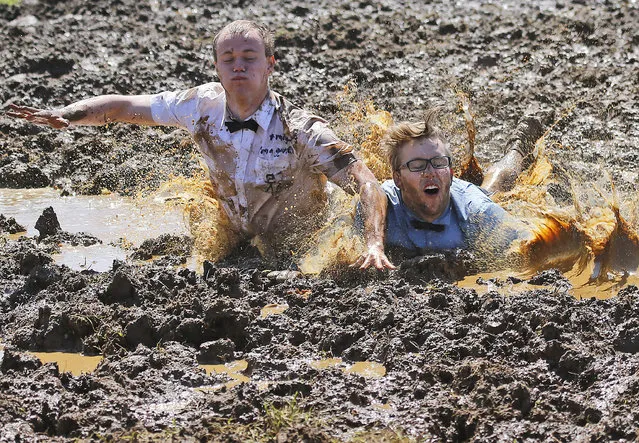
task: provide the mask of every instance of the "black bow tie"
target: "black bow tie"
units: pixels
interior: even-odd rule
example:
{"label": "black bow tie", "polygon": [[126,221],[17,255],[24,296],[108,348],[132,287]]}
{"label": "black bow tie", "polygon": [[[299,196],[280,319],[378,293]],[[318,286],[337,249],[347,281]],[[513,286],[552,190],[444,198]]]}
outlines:
{"label": "black bow tie", "polygon": [[258,127],[258,123],[254,119],[250,119],[245,121],[241,121],[233,120],[224,122],[230,133],[233,133],[243,129],[249,129],[255,132]]}
{"label": "black bow tie", "polygon": [[410,221],[411,225],[416,229],[427,230],[431,230],[436,232],[440,232],[444,231],[445,227],[445,225],[440,224],[436,224],[419,220],[414,219]]}

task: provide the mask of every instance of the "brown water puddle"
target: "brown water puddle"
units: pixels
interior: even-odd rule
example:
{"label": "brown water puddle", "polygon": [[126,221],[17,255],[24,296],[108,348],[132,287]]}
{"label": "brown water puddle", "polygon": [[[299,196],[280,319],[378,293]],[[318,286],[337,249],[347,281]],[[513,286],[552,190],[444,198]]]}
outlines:
{"label": "brown water puddle", "polygon": [[[27,228],[26,236],[40,235],[34,226],[44,209],[50,206],[54,209],[63,230],[72,233],[83,232],[96,236],[104,243],[86,247],[63,245],[60,254],[53,255],[56,263],[66,265],[75,270],[89,269],[104,271],[110,269],[114,259],[124,260],[127,254],[125,250],[112,244],[120,244],[120,239],[125,239],[126,243],[138,245],[146,239],[153,238],[165,233],[180,235],[188,234],[181,209],[165,202],[163,198],[153,198],[135,199],[114,194],[97,196],[77,196],[59,197],[59,191],[51,188],[33,189],[8,189],[0,188],[0,214],[11,217]],[[17,233],[13,238],[21,236]]]}
{"label": "brown water puddle", "polygon": [[[368,378],[383,378],[386,374],[386,368],[382,365],[376,362],[368,361],[358,361],[342,369],[345,374],[353,374],[362,376]],[[310,362],[310,366],[316,369],[320,370],[338,366],[343,363],[341,358],[329,358],[327,359],[318,360]]]}
{"label": "brown water puddle", "polygon": [[[610,276],[610,280],[602,280],[594,281],[590,278],[596,265],[591,261],[583,271],[577,263],[572,270],[564,273],[565,277],[569,280],[573,287],[569,293],[578,299],[588,299],[592,298],[605,299],[616,296],[619,291],[630,284],[639,286],[639,276],[635,273],[623,275]],[[479,294],[484,294],[495,291],[505,296],[525,291],[543,289],[543,288],[553,290],[552,285],[533,285],[526,282],[515,283],[509,280],[509,277],[514,276],[524,280],[531,278],[532,274],[524,274],[511,270],[502,270],[502,271],[469,275],[457,283],[458,287],[473,289]],[[480,278],[485,282],[477,283]]]}
{"label": "brown water puddle", "polygon": [[90,373],[94,371],[103,358],[102,356],[87,356],[75,353],[55,352],[33,352],[31,354],[37,357],[43,364],[50,363],[57,363],[60,372],[70,372],[73,376],[78,376],[84,373]]}
{"label": "brown water puddle", "polygon": [[[251,381],[250,377],[245,376],[241,372],[245,371],[248,367],[248,362],[245,360],[238,360],[227,363],[215,365],[199,365],[198,367],[205,369],[205,370],[208,375],[213,374],[224,374],[233,379],[223,385],[228,389],[230,389],[242,383],[246,383]],[[212,390],[219,389],[219,387],[211,387]]]}
{"label": "brown water puddle", "polygon": [[289,308],[288,304],[266,304],[261,310],[260,318],[265,318],[271,315],[278,315],[283,313]]}

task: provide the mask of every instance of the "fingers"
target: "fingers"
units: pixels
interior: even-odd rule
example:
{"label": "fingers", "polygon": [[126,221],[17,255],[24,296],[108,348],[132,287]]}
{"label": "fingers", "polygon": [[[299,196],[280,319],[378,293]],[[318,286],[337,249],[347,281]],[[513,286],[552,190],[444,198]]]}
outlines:
{"label": "fingers", "polygon": [[40,111],[41,111],[41,109],[32,107],[10,104],[9,107],[15,111],[25,113],[36,113]]}
{"label": "fingers", "polygon": [[359,257],[357,261],[350,266],[353,267],[358,267],[363,270],[370,267],[374,267],[379,270],[392,270],[396,268],[389,260],[384,253],[369,253]]}
{"label": "fingers", "polygon": [[31,107],[10,104],[9,107],[13,110],[6,112],[6,115],[10,117],[23,119],[35,124],[42,125],[46,125],[58,129],[69,127],[70,122],[66,119],[49,111]]}
{"label": "fingers", "polygon": [[384,254],[383,257],[381,259],[383,266],[384,269],[388,269],[392,270],[396,269],[396,267]]}
{"label": "fingers", "polygon": [[359,267],[361,268],[366,259],[365,256],[362,255],[353,263],[348,267]]}

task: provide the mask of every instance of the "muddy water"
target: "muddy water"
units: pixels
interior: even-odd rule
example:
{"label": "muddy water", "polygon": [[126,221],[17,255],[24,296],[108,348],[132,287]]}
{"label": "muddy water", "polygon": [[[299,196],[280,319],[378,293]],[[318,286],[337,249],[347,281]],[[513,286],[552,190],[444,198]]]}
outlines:
{"label": "muddy water", "polygon": [[269,316],[270,315],[277,315],[281,314],[286,311],[289,307],[288,304],[268,304],[261,309],[261,313],[260,316],[261,318],[265,318]]}
{"label": "muddy water", "polygon": [[42,189],[0,189],[0,214],[14,218],[27,229],[26,236],[37,236],[38,232],[34,227],[37,219],[47,207],[52,206],[63,230],[72,233],[83,232],[96,236],[104,243],[86,247],[63,245],[60,254],[56,254],[54,258],[58,264],[64,264],[74,269],[89,269],[104,271],[110,268],[114,259],[125,260],[127,253],[123,246],[128,244],[138,246],[142,241],[166,233],[181,235],[189,233],[183,219],[182,211],[158,198],[135,199],[114,194],[98,196],[74,196],[60,197],[59,192],[51,188]]}
{"label": "muddy water", "polygon": [[[99,238],[105,243],[86,247],[62,245],[61,253],[54,256],[57,263],[66,265],[73,269],[91,269],[103,272],[111,268],[114,259],[126,260],[127,251],[123,246],[127,243],[138,246],[144,239],[156,237],[163,233],[183,234],[188,233],[181,208],[165,202],[166,195],[137,199],[113,195],[60,197],[56,189],[47,188],[43,189],[0,189],[0,213],[8,217],[13,217],[27,228],[26,235],[37,236],[38,232],[34,227],[36,221],[46,207],[53,206],[63,230],[70,232],[86,232]],[[573,288],[570,292],[578,299],[595,297],[604,299],[616,295],[619,290],[629,284],[639,284],[639,277],[635,271],[617,275],[611,275],[609,279],[600,279],[595,282],[591,281],[596,265],[591,258],[584,269],[577,265],[565,273]],[[318,235],[318,248],[305,257],[302,263],[302,269],[310,274],[319,272],[328,265],[348,261],[343,257],[336,261],[336,251],[358,251],[360,245],[353,247],[354,238],[343,223],[331,227],[330,234]],[[460,287],[473,288],[479,293],[494,291],[507,294],[536,289],[541,286],[524,283],[513,283],[507,277],[515,275],[524,280],[531,277],[531,273],[523,274],[511,269],[502,271],[468,276],[458,283]],[[263,308],[262,317],[280,314],[286,309],[287,305],[270,305]],[[339,212],[343,213],[353,202],[339,201]]]}
{"label": "muddy water", "polygon": [[242,374],[248,367],[248,362],[245,360],[237,360],[229,363],[214,365],[199,365],[199,367],[204,369],[209,374],[224,374],[233,379],[223,385],[228,389],[229,389],[242,383],[250,382],[252,380],[247,376]]}
{"label": "muddy water", "polygon": [[[368,378],[383,378],[386,374],[386,369],[382,364],[371,361],[358,361],[342,368],[343,374],[359,375]],[[317,370],[327,369],[333,367],[341,366],[343,362],[341,358],[329,358],[325,359],[310,362],[310,366]]]}
{"label": "muddy water", "polygon": [[[583,272],[577,264],[571,271],[563,273],[573,287],[568,292],[578,299],[588,299],[592,298],[607,299],[616,296],[619,291],[628,285],[639,285],[639,276],[635,273],[624,275],[611,275],[609,280],[592,281],[591,277],[595,264],[591,261]],[[544,288],[554,290],[554,286],[531,284],[525,281],[533,276],[528,273],[520,273],[509,269],[495,272],[475,274],[467,276],[456,284],[461,287],[475,290],[479,295],[494,291],[504,295],[513,295],[525,291],[530,291]],[[521,282],[513,281],[512,277],[521,278]]]}
{"label": "muddy water", "polygon": [[102,356],[86,356],[74,353],[58,352],[36,352],[32,353],[43,363],[49,363],[53,362],[57,363],[60,372],[69,372],[75,376],[81,375],[83,373],[90,373],[94,371],[103,358]]}

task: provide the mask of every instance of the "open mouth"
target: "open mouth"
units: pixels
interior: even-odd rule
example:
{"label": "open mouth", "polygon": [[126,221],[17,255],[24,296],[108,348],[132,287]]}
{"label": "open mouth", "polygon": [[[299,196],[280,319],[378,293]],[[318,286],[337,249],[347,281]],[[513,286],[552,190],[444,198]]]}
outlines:
{"label": "open mouth", "polygon": [[436,195],[439,191],[439,187],[435,185],[430,185],[425,187],[424,192],[429,195]]}

